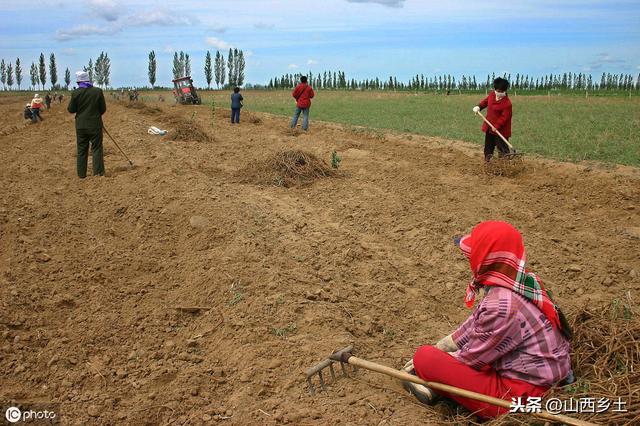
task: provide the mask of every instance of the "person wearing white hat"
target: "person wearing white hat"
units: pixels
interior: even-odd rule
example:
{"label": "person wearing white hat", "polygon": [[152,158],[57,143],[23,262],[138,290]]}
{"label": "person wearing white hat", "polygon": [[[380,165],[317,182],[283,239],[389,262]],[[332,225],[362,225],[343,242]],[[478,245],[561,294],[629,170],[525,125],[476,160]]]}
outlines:
{"label": "person wearing white hat", "polygon": [[93,175],[104,176],[105,171],[103,157],[103,127],[102,116],[106,111],[106,104],[103,92],[100,88],[94,87],[91,82],[88,73],[84,71],[78,71],[75,76],[79,87],[73,91],[68,107],[68,112],[76,114],[75,119],[77,142],[77,173],[80,178],[85,178],[87,172],[88,154],[89,146],[91,146]]}

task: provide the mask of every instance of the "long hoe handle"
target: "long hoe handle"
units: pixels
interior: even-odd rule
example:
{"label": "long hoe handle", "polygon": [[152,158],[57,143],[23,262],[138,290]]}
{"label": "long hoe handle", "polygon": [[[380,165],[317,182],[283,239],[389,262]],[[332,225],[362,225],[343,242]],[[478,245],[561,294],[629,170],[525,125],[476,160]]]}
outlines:
{"label": "long hoe handle", "polygon": [[120,151],[122,154],[128,161],[131,166],[133,166],[133,163],[124,152],[115,140],[110,134],[104,126],[103,125],[103,129],[105,132],[113,142]]}
{"label": "long hoe handle", "polygon": [[[339,359],[333,359],[338,361],[345,362],[352,365],[387,375],[401,380],[423,385],[433,389],[442,391],[451,394],[487,403],[508,409],[511,409],[511,404],[507,401],[475,392],[440,383],[424,381],[418,377],[408,373],[362,359],[358,358],[345,352]],[[543,419],[575,426],[595,426],[595,424],[563,415],[553,414],[545,410],[538,413],[530,413],[536,416]]]}
{"label": "long hoe handle", "polygon": [[498,135],[505,143],[511,151],[514,151],[513,147],[507,139],[494,127],[492,123],[490,123],[482,113],[478,112],[475,114],[477,114],[493,129],[495,129],[495,131]]}

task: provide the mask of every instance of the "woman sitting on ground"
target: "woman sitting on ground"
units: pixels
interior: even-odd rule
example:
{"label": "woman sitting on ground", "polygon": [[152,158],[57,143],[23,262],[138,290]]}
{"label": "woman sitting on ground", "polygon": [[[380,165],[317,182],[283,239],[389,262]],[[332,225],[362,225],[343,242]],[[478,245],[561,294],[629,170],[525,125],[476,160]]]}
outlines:
{"label": "woman sitting on ground", "polygon": [[[569,342],[571,331],[562,313],[554,303],[539,277],[525,269],[525,251],[522,236],[513,226],[505,222],[487,221],[476,226],[470,234],[455,241],[469,260],[474,279],[467,287],[465,301],[468,307],[472,307],[477,293],[483,289],[484,298],[472,315],[451,334],[442,339],[434,346],[427,345],[418,348],[412,360],[405,367],[405,371],[415,374],[424,380],[442,383],[510,401],[516,398],[540,397],[552,386],[567,378],[571,371]],[[463,397],[442,393],[483,418],[496,417],[505,413],[506,409]],[[435,392],[424,386],[404,382],[405,387],[423,403],[431,403]]]}

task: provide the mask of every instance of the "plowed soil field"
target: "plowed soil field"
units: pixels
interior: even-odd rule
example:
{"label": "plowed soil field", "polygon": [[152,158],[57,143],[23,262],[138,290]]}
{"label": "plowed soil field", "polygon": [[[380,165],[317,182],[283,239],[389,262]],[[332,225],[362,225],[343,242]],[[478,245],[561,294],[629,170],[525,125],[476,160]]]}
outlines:
{"label": "plowed soil field", "polygon": [[[462,302],[470,275],[467,261],[452,244],[452,238],[467,232],[482,219],[508,220],[524,234],[530,268],[539,274],[567,312],[590,303],[637,302],[640,296],[640,177],[638,169],[563,163],[527,156],[521,169],[500,176],[484,170],[480,146],[406,134],[377,132],[312,121],[309,133],[291,132],[286,118],[243,111],[240,125],[229,124],[229,110],[217,110],[213,128],[209,108],[159,104],[130,107],[109,97],[105,126],[135,164],[132,168],[105,134],[106,177],[76,178],[74,119],[63,104],[44,112],[41,124],[23,123],[20,110],[25,100],[3,96],[0,109],[0,404],[23,401],[56,404],[63,424],[341,424],[402,425],[451,421],[450,413],[417,405],[393,379],[361,370],[352,378],[341,378],[313,397],[306,391],[305,370],[350,343],[359,357],[400,368],[419,345],[432,343],[452,330],[471,313]],[[329,162],[334,149],[342,159],[337,175],[287,187],[255,180],[253,171],[271,163],[265,161],[284,150],[300,150]],[[146,134],[149,125],[170,131],[165,137]]]}

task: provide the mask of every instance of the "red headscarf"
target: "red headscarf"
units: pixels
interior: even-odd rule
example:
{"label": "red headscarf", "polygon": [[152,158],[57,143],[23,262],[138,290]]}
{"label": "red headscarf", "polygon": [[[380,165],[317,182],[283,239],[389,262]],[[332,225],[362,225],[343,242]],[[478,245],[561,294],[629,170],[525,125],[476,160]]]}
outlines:
{"label": "red headscarf", "polygon": [[544,314],[554,326],[561,328],[557,310],[538,276],[525,270],[525,262],[526,256],[522,236],[513,226],[505,222],[497,221],[485,221],[474,227],[471,234],[463,237],[459,240],[458,245],[469,260],[474,279],[467,287],[465,301],[468,307],[472,307],[474,303],[476,294],[480,286],[497,286],[507,288],[524,297],[536,305]]}

